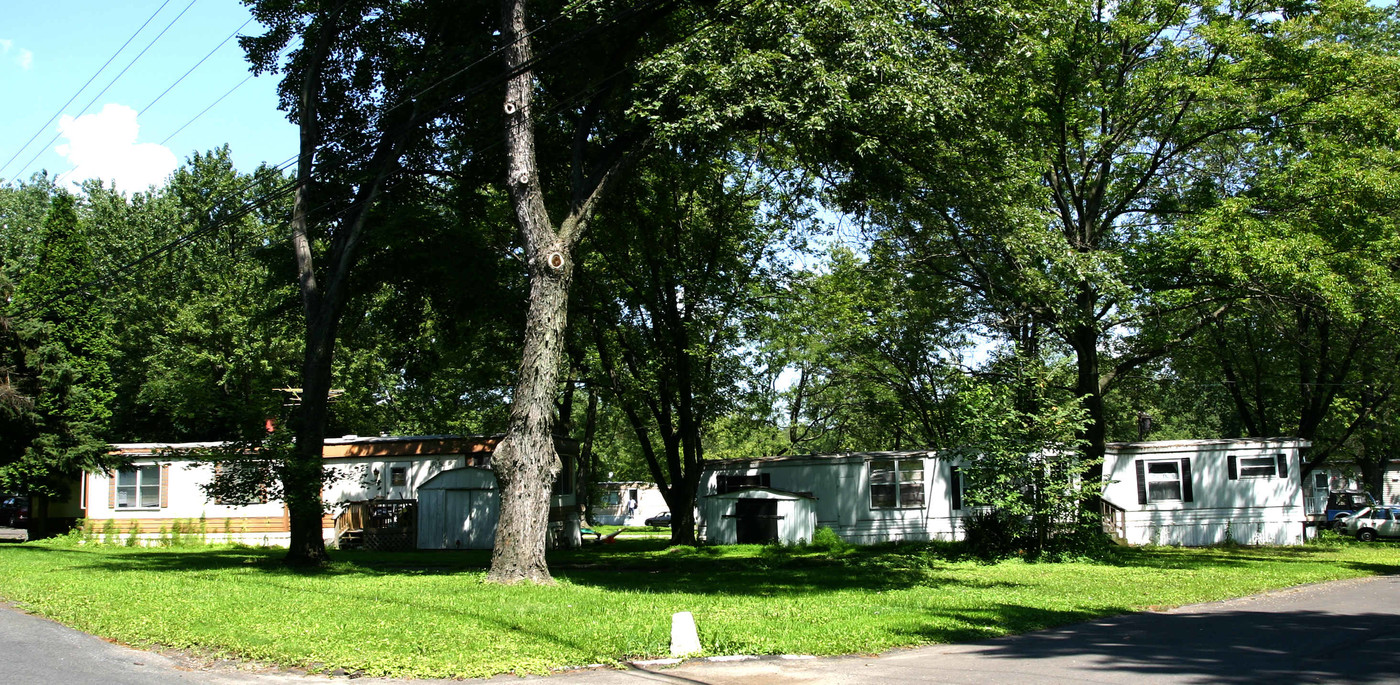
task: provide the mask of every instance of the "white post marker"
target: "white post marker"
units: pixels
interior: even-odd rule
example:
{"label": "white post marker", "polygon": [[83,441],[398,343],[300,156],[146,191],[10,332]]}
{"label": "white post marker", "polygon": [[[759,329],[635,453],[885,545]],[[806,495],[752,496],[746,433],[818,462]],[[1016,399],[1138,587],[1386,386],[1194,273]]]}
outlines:
{"label": "white post marker", "polygon": [[670,653],[672,657],[680,657],[685,655],[698,653],[702,651],[693,614],[687,611],[673,614],[672,620]]}

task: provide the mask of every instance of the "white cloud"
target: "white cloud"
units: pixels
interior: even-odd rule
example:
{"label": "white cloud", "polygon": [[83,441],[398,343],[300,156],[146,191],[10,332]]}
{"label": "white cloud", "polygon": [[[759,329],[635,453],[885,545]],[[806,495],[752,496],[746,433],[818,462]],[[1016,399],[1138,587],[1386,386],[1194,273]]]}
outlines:
{"label": "white cloud", "polygon": [[76,185],[84,180],[95,179],[114,183],[121,192],[145,191],[150,185],[161,185],[165,179],[179,165],[176,156],[166,147],[152,143],[137,143],[139,128],[136,111],[127,106],[108,103],[99,112],[74,118],[65,114],[58,123],[59,135],[67,141],[56,146],[54,151],[75,167],[60,175],[58,180]]}
{"label": "white cloud", "polygon": [[12,50],[14,50],[13,62],[22,69],[28,70],[32,67],[34,54],[29,50],[21,47],[16,49],[12,39],[0,39],[0,55],[4,55],[9,56]]}

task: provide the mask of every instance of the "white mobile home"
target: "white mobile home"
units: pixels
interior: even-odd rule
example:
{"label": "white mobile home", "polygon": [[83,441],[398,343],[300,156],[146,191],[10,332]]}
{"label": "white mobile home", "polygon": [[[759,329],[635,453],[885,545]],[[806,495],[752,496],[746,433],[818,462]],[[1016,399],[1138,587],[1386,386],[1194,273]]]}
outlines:
{"label": "white mobile home", "polygon": [[635,481],[637,482],[598,482],[591,485],[593,505],[589,513],[592,524],[603,525],[642,526],[645,520],[667,512],[669,507],[656,483]]}
{"label": "white mobile home", "polygon": [[[1116,537],[1129,544],[1207,545],[1232,540],[1247,544],[1293,544],[1302,541],[1305,515],[1299,451],[1310,443],[1294,439],[1240,440],[1171,441],[1109,444],[1104,466],[1105,527]],[[906,540],[961,539],[963,517],[973,512],[963,504],[963,483],[957,460],[926,451],[903,451],[791,456],[709,462],[702,479],[697,503],[701,540],[728,543],[734,534],[732,519],[740,516],[741,498],[720,496],[743,490],[771,490],[811,496],[816,526],[828,526],[845,540],[859,544]]]}
{"label": "white mobile home", "polygon": [[787,456],[708,462],[699,487],[699,537],[710,542],[728,541],[735,533],[733,519],[741,514],[743,498],[723,497],[736,491],[756,489],[790,493],[811,501],[815,526],[827,526],[844,539],[859,544],[904,540],[953,539],[960,536],[961,493],[954,465],[927,451],[903,451]]}
{"label": "white mobile home", "polygon": [[[284,503],[264,498],[250,502],[222,502],[208,498],[201,486],[208,483],[220,466],[198,461],[195,455],[200,448],[218,447],[222,443],[144,443],[113,445],[114,449],[129,460],[130,466],[113,472],[83,475],[80,501],[89,531],[113,531],[122,537],[133,535],[149,543],[178,527],[185,533],[202,533],[210,539],[285,546],[289,538],[289,521]],[[384,542],[414,546],[413,516],[403,516],[408,509],[418,509],[419,489],[441,473],[469,467],[489,467],[491,453],[501,436],[348,436],[326,439],[323,449],[324,467],[337,475],[322,492],[326,513],[323,519],[323,534],[327,542],[345,542],[341,537],[359,531],[361,542],[373,542],[374,529],[382,529]],[[576,443],[561,439],[556,443],[567,468],[561,479],[569,481],[568,496],[556,496],[551,513],[565,516],[573,509],[571,457],[577,454]],[[441,512],[417,512],[421,515],[441,517]]]}
{"label": "white mobile home", "polygon": [[1105,481],[1102,497],[1106,506],[1106,527],[1129,544],[1207,545],[1230,541],[1246,544],[1297,544],[1303,540],[1306,515],[1301,476],[1300,451],[1311,444],[1302,440],[1283,438],[1275,439],[1235,439],[1120,443],[1110,444],[1104,466]]}

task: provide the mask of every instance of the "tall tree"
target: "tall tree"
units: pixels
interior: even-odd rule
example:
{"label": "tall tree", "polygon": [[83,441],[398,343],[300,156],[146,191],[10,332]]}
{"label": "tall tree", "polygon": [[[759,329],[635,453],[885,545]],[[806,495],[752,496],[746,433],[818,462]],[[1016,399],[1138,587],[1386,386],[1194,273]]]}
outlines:
{"label": "tall tree", "polygon": [[[994,8],[957,3],[941,5],[928,15],[930,34],[899,56],[911,58],[910,72],[953,61],[952,74],[978,96],[955,109],[870,111],[854,123],[854,134],[819,137],[812,158],[835,160],[845,206],[870,213],[881,239],[903,251],[909,262],[975,294],[987,331],[1017,347],[1053,345],[1076,359],[1072,389],[1089,416],[1083,435],[1091,464],[1103,455],[1108,425],[1105,396],[1123,379],[1192,337],[1238,295],[1200,287],[1215,272],[1201,269],[1191,228],[1212,188],[1235,187],[1232,155],[1285,126],[1288,113],[1332,101],[1355,86],[1354,68],[1375,52],[1353,35],[1380,15],[1358,3],[1339,2],[1286,8],[1252,4],[1073,0],[1035,8]],[[943,81],[890,83],[914,104],[947,87]]]}
{"label": "tall tree", "polygon": [[[552,438],[560,367],[565,348],[569,295],[577,260],[576,248],[591,225],[602,200],[651,137],[649,123],[631,115],[637,64],[651,52],[675,40],[694,13],[682,13],[670,22],[662,20],[675,11],[676,3],[574,9],[574,15],[550,23],[592,34],[586,45],[571,49],[567,60],[556,51],[548,62],[535,54],[534,37],[539,19],[531,18],[529,0],[504,0],[500,32],[507,81],[502,109],[505,113],[506,185],[520,237],[530,285],[522,358],[514,389],[508,428],[491,461],[501,492],[501,510],[489,578],[492,582],[551,582],[544,556],[550,488],[561,467]],[[552,116],[540,106],[566,111],[561,117]]]}
{"label": "tall tree", "polygon": [[[285,70],[281,85],[282,105],[299,128],[300,144],[290,229],[305,322],[301,383],[303,400],[295,420],[296,446],[283,475],[291,528],[288,564],[321,564],[326,558],[321,526],[322,446],[326,430],[336,342],[362,240],[371,226],[382,219],[377,213],[382,195],[400,188],[407,193],[419,178],[401,173],[406,165],[418,166],[424,152],[423,126],[452,94],[442,84],[441,67],[471,54],[458,37],[476,35],[480,23],[472,21],[473,4],[433,3],[410,4],[365,0],[315,2],[293,5],[277,0],[250,0],[253,16],[270,29],[262,36],[241,39],[255,72]],[[297,35],[303,40],[282,65],[281,52]]]}
{"label": "tall tree", "polygon": [[743,350],[753,331],[744,330],[771,304],[781,267],[777,254],[796,223],[804,220],[800,178],[784,178],[782,171],[763,167],[757,159],[737,163],[726,152],[665,150],[649,155],[604,209],[602,226],[587,244],[590,254],[584,310],[597,349],[601,384],[628,419],[652,476],[672,512],[672,541],[676,544],[695,543],[695,498],[705,459],[705,434],[714,422],[734,409],[749,388]]}
{"label": "tall tree", "polygon": [[99,469],[108,463],[105,436],[111,415],[112,377],[109,364],[113,351],[109,319],[93,289],[98,279],[88,241],[80,228],[76,198],[68,193],[55,194],[43,225],[43,233],[33,271],[25,275],[10,305],[6,348],[9,403],[4,459],[0,463],[0,488],[44,495],[66,495],[66,483],[80,471]]}

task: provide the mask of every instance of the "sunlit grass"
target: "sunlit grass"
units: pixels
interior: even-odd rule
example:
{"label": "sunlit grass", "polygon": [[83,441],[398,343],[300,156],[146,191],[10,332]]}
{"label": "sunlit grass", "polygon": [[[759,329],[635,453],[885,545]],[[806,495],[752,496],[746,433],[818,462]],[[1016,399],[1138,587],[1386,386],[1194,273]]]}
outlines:
{"label": "sunlit grass", "polygon": [[1122,550],[1112,561],[1041,564],[1013,561],[992,564],[960,559],[957,546],[889,546],[830,552],[751,546],[667,549],[665,541],[624,541],[551,555],[557,586],[501,587],[482,583],[488,552],[337,553],[331,567],[315,573],[281,568],[279,550],[204,548],[137,549],[33,543],[0,547],[0,597],[80,629],[131,644],[169,646],[287,665],[400,676],[469,677],[508,672],[539,672],[563,667],[667,655],[671,613],[694,611],[707,654],[780,653],[832,654],[874,652],[898,646],[976,639],[1153,607],[1173,606],[1236,596],[1303,583],[1400,571],[1400,546],[1352,544],[1282,548]]}

